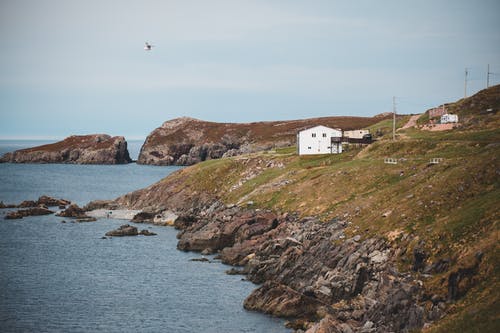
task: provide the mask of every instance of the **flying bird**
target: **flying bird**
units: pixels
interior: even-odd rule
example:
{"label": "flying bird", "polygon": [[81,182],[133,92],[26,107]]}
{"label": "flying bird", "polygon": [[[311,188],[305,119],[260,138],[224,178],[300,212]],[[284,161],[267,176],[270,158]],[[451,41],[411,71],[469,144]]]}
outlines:
{"label": "flying bird", "polygon": [[155,46],[153,45],[152,45],[147,42],[145,42],[144,50],[149,51],[150,51],[153,49],[151,48]]}

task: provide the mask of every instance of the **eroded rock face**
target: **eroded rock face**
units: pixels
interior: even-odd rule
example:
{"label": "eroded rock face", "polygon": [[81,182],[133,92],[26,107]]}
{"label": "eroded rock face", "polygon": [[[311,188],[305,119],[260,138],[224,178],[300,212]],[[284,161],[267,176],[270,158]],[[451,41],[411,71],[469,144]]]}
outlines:
{"label": "eroded rock face", "polygon": [[345,239],[344,229],[348,223],[340,221],[320,222],[314,218],[299,220],[292,215],[279,216],[271,212],[249,210],[245,211],[220,206],[208,214],[206,209],[201,216],[182,216],[177,226],[183,229],[179,235],[178,248],[183,250],[208,251],[218,251],[223,262],[244,267],[239,272],[246,274],[249,280],[261,284],[244,302],[244,308],[283,317],[299,318],[318,322],[310,327],[310,332],[347,332],[351,331],[384,332],[405,332],[422,328],[428,317],[424,309],[416,301],[421,291],[420,285],[409,274],[400,274],[396,268],[394,250],[385,240],[376,238],[360,239]]}
{"label": "eroded rock face", "polygon": [[216,251],[229,247],[255,236],[261,235],[277,226],[277,216],[269,212],[245,212],[239,213],[232,216],[222,214],[213,216],[209,219],[198,221],[198,223],[192,225],[179,235],[179,241],[177,247],[182,250],[201,251],[208,249]]}
{"label": "eroded rock face", "polygon": [[127,143],[124,137],[120,136],[113,137],[103,134],[95,134],[93,135],[71,136],[61,141],[54,143],[15,151],[4,155],[0,158],[0,162],[23,163],[63,163],[86,164],[121,164],[130,163],[131,161],[127,148]]}

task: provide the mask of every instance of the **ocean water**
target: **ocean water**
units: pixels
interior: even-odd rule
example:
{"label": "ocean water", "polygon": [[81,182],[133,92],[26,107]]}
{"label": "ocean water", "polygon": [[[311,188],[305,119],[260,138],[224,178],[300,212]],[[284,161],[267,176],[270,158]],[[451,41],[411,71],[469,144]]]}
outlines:
{"label": "ocean water", "polygon": [[[72,223],[70,219],[53,216],[29,217],[18,220],[3,220],[6,210],[0,210],[0,332],[221,332],[290,332],[283,325],[283,320],[244,310],[242,306],[243,300],[256,286],[249,282],[241,280],[241,276],[225,275],[228,267],[212,259],[210,263],[189,261],[201,255],[176,250],[176,230],[172,228],[137,224],[138,228],[151,230],[159,235],[150,237],[100,238],[108,231],[130,222],[110,219],[101,219],[96,222]],[[43,194],[68,199],[82,205],[93,199],[108,199],[151,184],[179,168],[135,165],[97,166],[53,164],[5,164],[0,164],[0,202],[17,203],[23,200],[34,199]],[[0,142],[0,154],[22,147],[26,142]]]}

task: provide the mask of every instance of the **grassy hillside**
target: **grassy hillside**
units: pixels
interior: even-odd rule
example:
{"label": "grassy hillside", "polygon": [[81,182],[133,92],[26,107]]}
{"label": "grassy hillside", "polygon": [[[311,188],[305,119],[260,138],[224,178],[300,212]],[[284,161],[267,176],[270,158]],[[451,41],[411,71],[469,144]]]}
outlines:
{"label": "grassy hillside", "polygon": [[[225,203],[271,209],[282,212],[296,211],[302,216],[315,215],[326,221],[338,218],[349,219],[348,236],[360,235],[364,237],[377,236],[390,240],[394,247],[401,248],[399,260],[401,270],[411,272],[414,248],[424,249],[426,254],[425,262],[429,264],[445,260],[449,266],[440,273],[428,275],[412,272],[417,278],[422,279],[429,295],[437,294],[447,299],[447,285],[451,272],[471,267],[478,252],[484,255],[477,274],[463,289],[466,296],[451,306],[449,316],[433,332],[460,331],[464,332],[491,331],[498,327],[499,300],[499,205],[500,191],[498,158],[500,150],[497,140],[500,130],[491,132],[490,140],[484,135],[449,141],[432,135],[428,137],[394,142],[379,142],[361,150],[352,149],[341,155],[298,157],[289,149],[266,154],[259,154],[231,159],[214,160],[194,166],[177,175],[183,178],[184,190],[207,193],[218,196]],[[395,157],[400,162],[396,165],[384,164],[384,157]],[[434,157],[444,158],[438,165],[428,163]]]}
{"label": "grassy hillside", "polygon": [[[437,295],[444,300],[448,299],[447,316],[430,328],[430,332],[496,332],[500,326],[500,283],[499,241],[500,185],[500,122],[495,107],[494,112],[469,114],[463,127],[445,132],[427,132],[412,128],[398,132],[398,140],[391,141],[390,125],[387,120],[371,126],[373,131],[380,129],[381,140],[364,148],[348,148],[345,153],[337,155],[297,156],[293,147],[260,153],[204,162],[182,170],[150,188],[141,204],[173,206],[187,200],[214,197],[227,204],[234,204],[245,207],[268,208],[278,212],[296,212],[301,216],[319,216],[322,221],[341,219],[349,221],[346,236],[383,237],[397,250],[400,270],[412,275],[423,283],[426,293],[420,301],[429,305],[431,295]],[[416,250],[423,252],[422,267],[431,267],[428,271],[414,270]],[[460,278],[455,292],[449,290],[449,282],[459,274]],[[460,101],[454,106],[467,105],[478,100],[475,96],[468,100]],[[385,157],[397,158],[398,164],[384,164]],[[431,158],[440,158],[440,164],[430,164]],[[481,93],[496,99],[499,94]],[[398,128],[404,123],[405,117],[398,120]]]}

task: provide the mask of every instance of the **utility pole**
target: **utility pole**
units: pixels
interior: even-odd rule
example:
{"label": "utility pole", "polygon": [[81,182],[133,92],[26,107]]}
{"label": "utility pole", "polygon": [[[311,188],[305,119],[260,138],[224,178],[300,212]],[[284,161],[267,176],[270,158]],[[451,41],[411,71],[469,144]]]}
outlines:
{"label": "utility pole", "polygon": [[395,137],[396,121],[396,105],[395,101],[396,97],[394,95],[393,98],[393,141],[395,141]]}
{"label": "utility pole", "polygon": [[464,88],[464,98],[468,97],[467,96],[467,82],[468,70],[469,69],[465,68],[465,73]]}
{"label": "utility pole", "polygon": [[490,71],[490,66],[488,63],[487,70],[487,87],[485,88],[489,88],[489,82],[490,74],[492,74]]}

